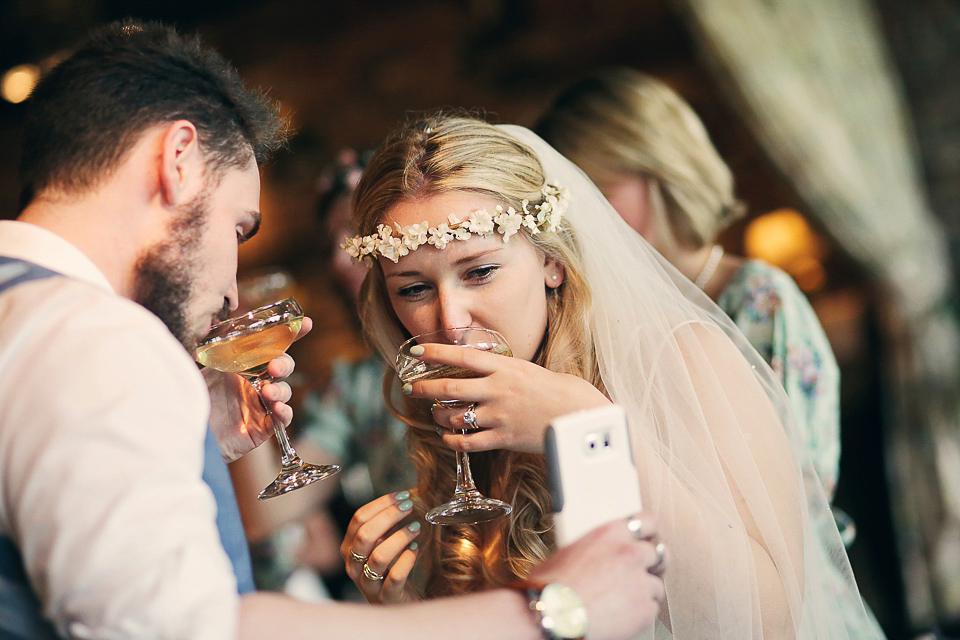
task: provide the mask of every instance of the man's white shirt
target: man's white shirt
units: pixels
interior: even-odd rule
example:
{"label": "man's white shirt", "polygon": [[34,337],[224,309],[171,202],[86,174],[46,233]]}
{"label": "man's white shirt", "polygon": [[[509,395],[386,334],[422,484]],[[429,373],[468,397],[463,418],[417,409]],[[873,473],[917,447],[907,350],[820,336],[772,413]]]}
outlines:
{"label": "man's white shirt", "polygon": [[0,255],[24,259],[69,277],[23,282],[0,295],[0,532],[14,539],[22,552],[27,572],[47,615],[63,636],[84,638],[201,639],[235,638],[239,603],[233,571],[218,535],[214,497],[201,477],[209,406],[207,389],[192,359],[159,319],[139,305],[116,294],[103,274],[79,249],[57,235],[28,223],[0,220]]}

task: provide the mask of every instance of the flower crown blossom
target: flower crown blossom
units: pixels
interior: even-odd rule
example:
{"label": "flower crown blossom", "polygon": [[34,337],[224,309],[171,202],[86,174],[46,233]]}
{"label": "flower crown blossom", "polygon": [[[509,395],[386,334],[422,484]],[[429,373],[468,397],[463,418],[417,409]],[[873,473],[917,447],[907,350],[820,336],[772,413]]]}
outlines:
{"label": "flower crown blossom", "polygon": [[502,205],[497,205],[493,214],[484,209],[472,211],[464,221],[452,213],[448,217],[448,222],[429,228],[427,221],[401,228],[397,223],[392,226],[380,223],[375,234],[350,238],[340,245],[353,258],[370,263],[374,254],[378,253],[395,263],[403,256],[425,244],[429,244],[442,251],[452,240],[467,240],[474,234],[487,237],[499,231],[505,243],[524,226],[532,235],[544,231],[553,232],[557,230],[569,203],[569,193],[565,187],[547,184],[540,190],[543,198],[539,204],[531,206],[528,200],[522,200],[520,212],[511,206],[504,209]]}

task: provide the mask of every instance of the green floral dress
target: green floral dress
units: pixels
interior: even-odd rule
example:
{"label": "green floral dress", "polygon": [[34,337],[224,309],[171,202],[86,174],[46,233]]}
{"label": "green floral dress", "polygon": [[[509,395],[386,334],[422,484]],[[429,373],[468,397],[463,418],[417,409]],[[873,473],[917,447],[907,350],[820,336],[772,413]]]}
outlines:
{"label": "green floral dress", "polygon": [[839,367],[820,323],[808,301],[789,275],[777,268],[760,261],[746,261],[716,302],[734,321],[752,345],[771,366],[785,388],[794,414],[805,436],[814,467],[822,483],[828,499],[832,499],[837,483],[840,451],[839,428]]}
{"label": "green floral dress", "polygon": [[416,479],[406,446],[406,426],[388,411],[382,397],[382,382],[386,366],[380,357],[372,356],[357,362],[340,362],[334,365],[331,383],[322,395],[311,395],[306,398],[301,413],[304,422],[298,437],[336,456],[344,470],[342,478],[349,478],[354,469],[359,469],[367,475],[363,481],[357,480],[355,489],[348,484],[344,489],[358,506],[387,493],[416,486]]}

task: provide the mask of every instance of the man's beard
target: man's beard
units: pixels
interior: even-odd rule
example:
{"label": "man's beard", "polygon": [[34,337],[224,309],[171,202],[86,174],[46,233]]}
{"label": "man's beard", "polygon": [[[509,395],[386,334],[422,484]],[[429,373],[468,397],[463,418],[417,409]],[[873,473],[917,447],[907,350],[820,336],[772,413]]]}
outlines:
{"label": "man's beard", "polygon": [[140,257],[135,265],[134,300],[157,316],[189,352],[193,353],[200,336],[194,335],[191,330],[187,312],[195,287],[195,275],[199,265],[199,249],[206,221],[209,196],[205,191],[189,203],[180,207],[179,216],[170,224],[170,238],[149,248]]}

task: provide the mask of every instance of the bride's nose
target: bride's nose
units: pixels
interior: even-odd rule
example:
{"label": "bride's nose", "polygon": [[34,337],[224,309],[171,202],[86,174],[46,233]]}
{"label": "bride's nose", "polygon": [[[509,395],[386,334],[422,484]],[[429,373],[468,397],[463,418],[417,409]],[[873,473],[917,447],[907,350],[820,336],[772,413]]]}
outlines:
{"label": "bride's nose", "polygon": [[438,318],[439,326],[444,329],[458,328],[471,326],[473,318],[470,308],[469,294],[462,291],[441,291],[438,297]]}

